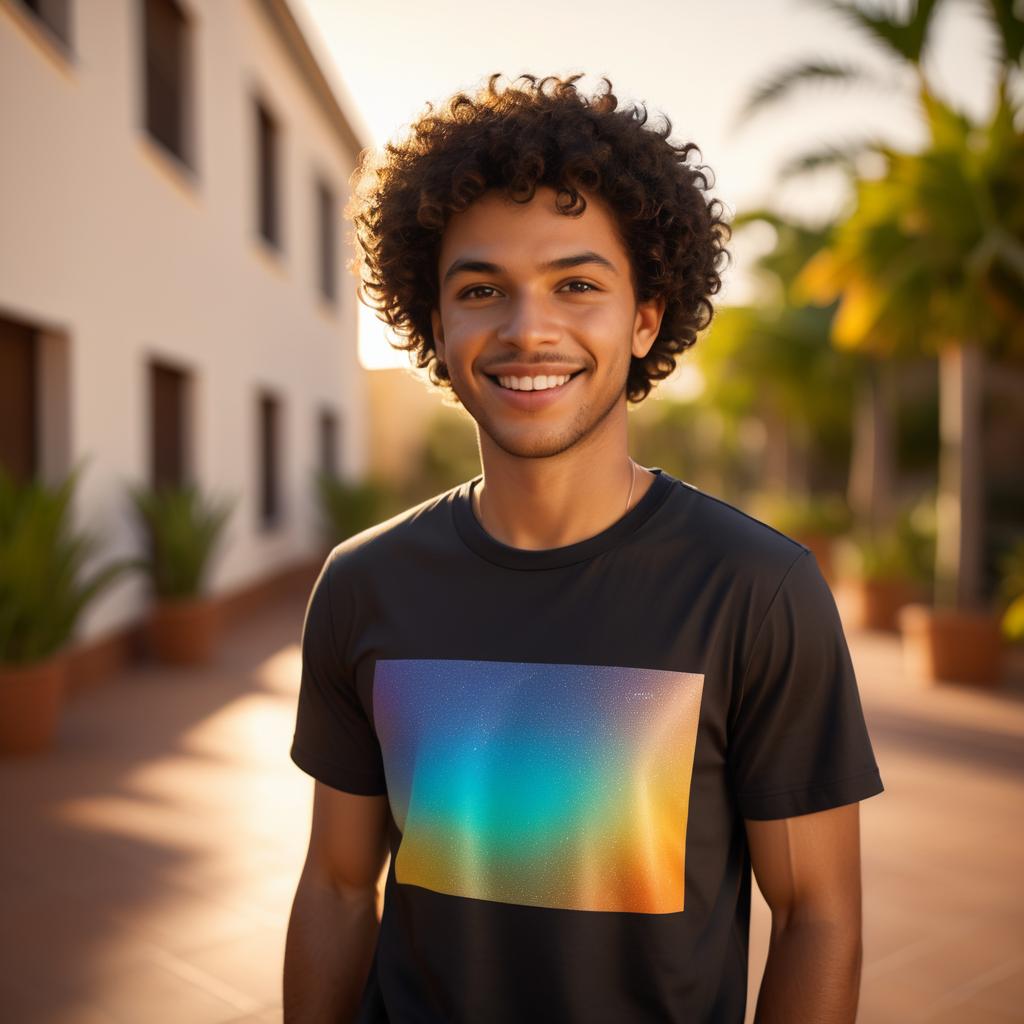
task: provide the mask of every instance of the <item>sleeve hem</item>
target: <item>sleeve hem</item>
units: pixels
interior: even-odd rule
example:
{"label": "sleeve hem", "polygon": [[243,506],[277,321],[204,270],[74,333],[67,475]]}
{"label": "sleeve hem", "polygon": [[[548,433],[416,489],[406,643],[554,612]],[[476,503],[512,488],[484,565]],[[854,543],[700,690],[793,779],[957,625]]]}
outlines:
{"label": "sleeve hem", "polygon": [[387,795],[386,782],[375,772],[363,772],[329,763],[293,743],[289,753],[290,758],[302,771],[334,789],[359,795]]}
{"label": "sleeve hem", "polygon": [[768,794],[752,796],[739,796],[738,801],[741,815],[746,819],[757,820],[770,820],[798,816],[860,801],[885,791],[878,768],[856,775],[815,785]]}

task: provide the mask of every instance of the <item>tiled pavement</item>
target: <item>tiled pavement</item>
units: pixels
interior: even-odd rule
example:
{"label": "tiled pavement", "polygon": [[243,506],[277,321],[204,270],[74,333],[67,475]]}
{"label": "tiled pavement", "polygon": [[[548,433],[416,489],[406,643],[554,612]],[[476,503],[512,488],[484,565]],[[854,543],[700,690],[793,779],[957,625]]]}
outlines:
{"label": "tiled pavement", "polygon": [[[47,756],[0,762],[4,834],[0,849],[0,1020],[17,1024],[215,1024],[280,1021],[280,975],[287,918],[307,839],[313,783],[288,760],[299,668],[297,643],[303,608],[302,597],[285,600],[233,631],[211,670],[183,672],[143,664],[70,701],[62,719],[58,748]],[[863,1024],[997,1024],[1024,1020],[1024,789],[1024,671],[1016,658],[1003,688],[993,693],[955,686],[921,689],[904,678],[897,639],[891,635],[848,633],[870,729],[887,791],[862,803],[865,956],[859,1021]],[[768,915],[756,894],[751,944],[750,1019],[767,947]]]}

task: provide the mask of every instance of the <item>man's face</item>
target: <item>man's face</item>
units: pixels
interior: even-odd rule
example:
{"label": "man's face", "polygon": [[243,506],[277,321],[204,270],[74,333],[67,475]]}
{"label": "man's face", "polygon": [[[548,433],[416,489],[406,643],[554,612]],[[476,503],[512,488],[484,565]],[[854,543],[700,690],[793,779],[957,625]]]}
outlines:
{"label": "man's face", "polygon": [[[478,425],[483,445],[489,440],[509,454],[529,458],[556,455],[593,434],[624,401],[630,358],[645,356],[656,338],[664,308],[663,299],[637,306],[631,278],[629,256],[616,234],[612,213],[599,198],[588,194],[585,214],[571,218],[556,211],[554,189],[543,187],[527,205],[511,202],[502,192],[490,191],[449,221],[442,240],[439,260],[440,306],[432,315],[436,351],[448,370],[454,392]],[[518,387],[533,390],[510,390],[511,377],[519,378]]]}

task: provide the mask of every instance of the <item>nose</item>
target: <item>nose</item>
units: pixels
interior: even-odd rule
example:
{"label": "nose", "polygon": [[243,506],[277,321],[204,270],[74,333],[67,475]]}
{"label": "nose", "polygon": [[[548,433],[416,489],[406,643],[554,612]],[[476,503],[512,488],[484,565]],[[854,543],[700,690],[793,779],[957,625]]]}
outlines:
{"label": "nose", "polygon": [[504,315],[496,333],[497,340],[508,344],[527,349],[547,343],[558,343],[561,333],[561,329],[548,304],[542,296],[530,295],[524,290],[504,304]]}

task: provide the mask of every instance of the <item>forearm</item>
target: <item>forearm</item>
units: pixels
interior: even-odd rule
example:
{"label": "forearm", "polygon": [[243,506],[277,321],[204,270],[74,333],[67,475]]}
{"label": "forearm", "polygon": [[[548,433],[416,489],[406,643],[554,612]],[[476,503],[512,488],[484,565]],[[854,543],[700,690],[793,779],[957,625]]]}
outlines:
{"label": "forearm", "polygon": [[801,922],[773,928],[766,967],[760,988],[754,1024],[789,1024],[795,1020],[811,1024],[853,1024],[856,1018],[862,961],[862,947],[860,931],[842,924],[827,922]]}
{"label": "forearm", "polygon": [[348,1024],[353,1020],[372,960],[379,927],[376,889],[347,893],[311,880],[304,875],[297,888],[287,929],[283,978],[283,1024]]}

